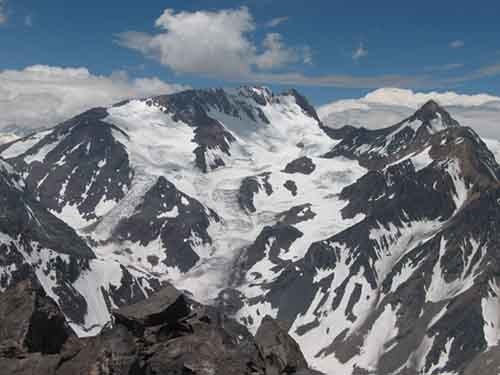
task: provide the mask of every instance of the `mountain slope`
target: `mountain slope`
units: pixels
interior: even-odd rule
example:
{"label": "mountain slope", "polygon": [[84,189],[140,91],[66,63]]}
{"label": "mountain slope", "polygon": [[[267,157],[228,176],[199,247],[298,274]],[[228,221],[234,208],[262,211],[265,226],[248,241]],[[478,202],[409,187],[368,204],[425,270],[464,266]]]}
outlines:
{"label": "mountain slope", "polygon": [[[0,190],[2,194],[0,201],[0,250],[0,290],[2,291],[26,279],[37,280],[45,289],[47,294],[57,302],[65,314],[73,328],[81,335],[92,334],[98,331],[110,318],[106,305],[117,306],[143,299],[160,285],[148,285],[146,276],[134,270],[130,270],[111,260],[97,259],[96,255],[86,242],[68,225],[53,215],[32,195],[25,182],[8,163],[0,160]],[[102,291],[97,296],[95,291]]]}
{"label": "mountain slope", "polygon": [[87,267],[69,282],[89,307],[72,316],[47,282],[42,284],[59,304],[79,335],[96,334],[110,320],[110,309],[142,299],[168,281],[207,304],[215,304],[255,332],[266,314],[279,319],[301,346],[308,361],[324,373],[458,374],[498,347],[497,315],[498,297],[496,261],[499,176],[499,167],[493,154],[472,129],[462,126],[434,100],[427,103],[398,124],[375,130],[348,126],[334,130],[324,126],[308,102],[294,90],[278,95],[265,88],[244,87],[236,90],[197,90],[119,103],[112,107],[92,109],[49,130],[0,146],[0,153],[25,178],[26,191],[45,214],[76,229],[73,236],[92,252]]}
{"label": "mountain slope", "polygon": [[[25,176],[28,187],[51,212],[79,231],[85,237],[100,261],[114,262],[159,280],[171,280],[193,292],[205,301],[215,298],[222,287],[227,284],[227,272],[243,245],[251,243],[262,226],[261,222],[274,222],[274,215],[289,207],[287,201],[296,200],[284,184],[300,178],[286,171],[286,164],[294,158],[326,152],[335,143],[322,132],[314,109],[295,91],[276,96],[265,88],[243,88],[235,91],[201,90],[120,103],[112,107],[92,109],[52,129],[3,146],[1,152]],[[274,196],[280,196],[281,204],[274,214],[258,219],[246,216],[237,203],[244,179],[260,174],[262,170],[275,171],[282,185],[274,189]],[[297,198],[310,192],[320,182],[302,178],[307,185],[301,186]],[[318,206],[323,198],[317,197]]]}

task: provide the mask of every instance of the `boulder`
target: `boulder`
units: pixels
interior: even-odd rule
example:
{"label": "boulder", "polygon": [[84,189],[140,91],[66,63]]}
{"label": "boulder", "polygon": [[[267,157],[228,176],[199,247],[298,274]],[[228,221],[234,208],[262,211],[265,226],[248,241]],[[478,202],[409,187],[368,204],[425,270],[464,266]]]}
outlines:
{"label": "boulder", "polygon": [[43,355],[40,353],[34,353],[18,358],[0,358],[0,367],[1,365],[0,373],[8,375],[54,375],[61,358],[57,355]]}
{"label": "boulder", "polygon": [[0,295],[0,373],[19,375],[145,375],[149,374],[192,375],[273,375],[277,374],[318,375],[307,368],[307,364],[295,341],[273,319],[265,317],[255,339],[246,328],[227,316],[218,308],[202,305],[188,298],[169,284],[148,299],[114,311],[114,325],[105,328],[98,336],[89,338],[77,338],[71,331],[57,305],[30,282],[22,282],[15,287]]}
{"label": "boulder", "polygon": [[173,324],[182,318],[188,316],[191,310],[188,302],[184,295],[182,294],[169,283],[149,298],[142,301],[113,311],[113,315],[116,323],[125,326],[135,334],[139,336],[143,334],[146,327],[156,326],[164,324]]}
{"label": "boulder", "polygon": [[133,374],[139,360],[139,347],[133,334],[127,330],[125,326],[117,326],[110,330],[104,332],[97,336],[92,338],[82,339],[74,343],[64,351],[61,355],[63,359],[57,370],[56,375],[109,375],[107,374],[126,375]]}
{"label": "boulder", "polygon": [[16,353],[28,353],[39,352],[43,354],[54,354],[59,352],[69,337],[75,335],[66,322],[65,318],[56,303],[46,295],[42,288],[29,281],[23,281],[0,295],[0,351],[6,355]]}
{"label": "boulder", "polygon": [[[306,370],[308,365],[302,353],[298,344],[288,334],[286,330],[282,328],[278,322],[267,315],[263,320],[256,334],[255,339],[265,361],[266,369],[266,375],[295,374],[299,371]],[[302,374],[307,374],[307,372],[302,372]]]}

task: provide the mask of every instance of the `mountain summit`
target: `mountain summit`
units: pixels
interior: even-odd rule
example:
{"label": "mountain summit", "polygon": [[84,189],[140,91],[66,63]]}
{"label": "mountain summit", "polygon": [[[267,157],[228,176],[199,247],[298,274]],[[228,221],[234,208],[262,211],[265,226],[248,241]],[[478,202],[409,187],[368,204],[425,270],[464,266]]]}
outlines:
{"label": "mountain summit", "polygon": [[449,127],[456,127],[460,126],[458,121],[454,120],[449,113],[436,102],[433,100],[429,100],[418,110],[415,113],[408,121],[412,122],[416,120],[420,120],[424,124],[432,128],[433,131],[437,131],[442,130]]}

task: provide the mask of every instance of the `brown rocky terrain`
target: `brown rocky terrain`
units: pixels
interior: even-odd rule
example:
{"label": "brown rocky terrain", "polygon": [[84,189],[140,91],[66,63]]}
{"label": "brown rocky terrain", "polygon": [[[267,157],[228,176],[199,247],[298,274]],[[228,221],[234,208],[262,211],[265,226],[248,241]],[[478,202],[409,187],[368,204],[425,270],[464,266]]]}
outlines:
{"label": "brown rocky terrain", "polygon": [[67,324],[63,315],[53,300],[46,296],[43,290],[29,281],[24,281],[0,295],[0,369],[2,374],[23,375],[41,374],[46,375],[149,375],[158,374],[239,375],[320,374],[309,369],[298,345],[274,319],[266,316],[255,338],[243,326],[211,307],[201,305],[191,300],[170,285],[166,285],[147,300],[115,310],[113,324],[103,330],[99,336],[88,338],[77,338]]}

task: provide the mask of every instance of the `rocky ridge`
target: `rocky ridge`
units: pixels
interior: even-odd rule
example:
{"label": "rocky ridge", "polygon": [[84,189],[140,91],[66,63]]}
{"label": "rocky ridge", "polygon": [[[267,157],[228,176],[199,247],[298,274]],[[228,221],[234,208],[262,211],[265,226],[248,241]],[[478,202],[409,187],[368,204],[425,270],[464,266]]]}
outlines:
{"label": "rocky ridge", "polygon": [[168,285],[146,300],[114,311],[114,324],[107,327],[96,337],[80,339],[75,336],[55,302],[45,295],[44,290],[28,281],[24,281],[0,295],[0,362],[5,373],[22,375],[35,374],[53,375],[76,374],[100,375],[193,374],[205,375],[214,374],[259,374],[264,375],[291,374],[312,375],[320,373],[310,370],[296,342],[270,317],[265,318],[260,332],[254,339],[243,326],[225,316],[213,308],[198,304]]}

